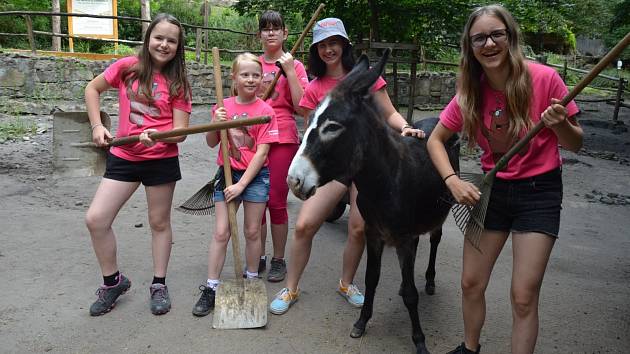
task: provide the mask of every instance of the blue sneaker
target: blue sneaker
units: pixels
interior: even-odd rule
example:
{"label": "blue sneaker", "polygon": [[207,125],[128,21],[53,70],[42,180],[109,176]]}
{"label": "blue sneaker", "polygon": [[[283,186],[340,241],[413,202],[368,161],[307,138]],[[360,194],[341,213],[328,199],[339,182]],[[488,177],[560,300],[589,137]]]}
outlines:
{"label": "blue sneaker", "polygon": [[364,296],[356,286],[357,285],[351,284],[345,288],[340,280],[338,285],[337,292],[349,302],[352,306],[357,307],[362,307],[364,302]]}
{"label": "blue sneaker", "polygon": [[284,288],[274,296],[274,300],[270,303],[269,308],[270,312],[277,315],[281,315],[287,312],[291,305],[295,303],[298,299],[299,295],[299,288],[297,292],[291,292],[288,288]]}

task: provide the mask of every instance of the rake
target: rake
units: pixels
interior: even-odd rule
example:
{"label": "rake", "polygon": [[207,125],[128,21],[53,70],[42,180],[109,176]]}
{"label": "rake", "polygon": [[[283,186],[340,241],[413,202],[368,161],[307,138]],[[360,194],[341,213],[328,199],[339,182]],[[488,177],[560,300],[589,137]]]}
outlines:
{"label": "rake", "polygon": [[[541,120],[498,161],[493,169],[484,175],[480,174],[460,172],[460,178],[465,181],[472,183],[478,187],[481,193],[480,201],[473,207],[461,204],[455,204],[452,209],[452,213],[454,217],[456,224],[466,238],[478,251],[481,235],[484,229],[484,223],[493,183],[497,173],[505,168],[512,157],[519,151],[535,136],[542,130],[544,124]],[[607,66],[621,53],[630,42],[630,31],[606,56],[602,58],[596,66],[561,100],[560,104],[565,106],[572,100]]]}

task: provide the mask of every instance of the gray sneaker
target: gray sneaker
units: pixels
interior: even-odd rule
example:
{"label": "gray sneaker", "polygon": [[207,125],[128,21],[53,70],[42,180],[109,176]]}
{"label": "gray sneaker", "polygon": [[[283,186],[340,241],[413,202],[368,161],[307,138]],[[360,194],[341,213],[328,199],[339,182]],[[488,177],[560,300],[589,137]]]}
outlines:
{"label": "gray sneaker", "polygon": [[131,286],[130,280],[120,273],[118,280],[118,284],[108,287],[103,285],[98,288],[96,292],[98,299],[90,306],[90,316],[100,316],[110,311],[115,305],[117,298],[128,290]]}
{"label": "gray sneaker", "polygon": [[150,308],[151,312],[155,315],[161,315],[166,313],[170,311],[171,307],[171,303],[169,295],[167,286],[162,284],[152,284],[150,288]]}
{"label": "gray sneaker", "polygon": [[267,280],[271,282],[279,282],[285,279],[286,272],[287,272],[285,260],[284,259],[272,258],[271,263],[270,261],[271,266],[267,276]]}

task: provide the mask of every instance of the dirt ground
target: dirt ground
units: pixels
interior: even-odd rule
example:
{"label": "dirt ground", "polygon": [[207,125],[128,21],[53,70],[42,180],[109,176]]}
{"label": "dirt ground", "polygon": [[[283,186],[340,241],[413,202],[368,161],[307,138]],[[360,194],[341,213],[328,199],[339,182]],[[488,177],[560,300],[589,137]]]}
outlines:
{"label": "dirt ground", "polygon": [[[198,295],[197,287],[206,277],[207,243],[212,231],[213,218],[173,213],[174,243],[167,281],[173,303],[172,312],[156,318],[148,309],[148,287],[153,276],[144,192],[139,191],[131,198],[116,220],[120,269],[134,282],[130,291],[119,299],[116,309],[104,316],[92,319],[87,312],[101,278],[83,219],[100,177],[54,178],[51,161],[52,120],[49,115],[25,117],[38,124],[38,132],[27,140],[0,143],[0,353],[118,353],[190,353],[194,352],[233,353],[409,353],[413,351],[408,314],[397,292],[400,277],[394,251],[386,250],[373,316],[363,339],[350,339],[349,332],[360,311],[347,305],[334,291],[341,267],[341,254],[345,240],[347,212],[337,222],[324,224],[316,238],[310,262],[302,279],[303,296],[285,316],[270,315],[266,328],[253,330],[212,330],[212,317],[194,318],[190,311]],[[624,130],[630,123],[630,110],[622,108],[619,116],[624,125],[609,129],[613,106],[601,103],[580,103],[585,134],[585,148],[578,154],[563,151],[565,191],[560,237],[554,249],[542,288],[537,353],[625,353],[630,351],[630,189],[630,133]],[[463,238],[449,216],[437,260],[437,289],[434,297],[421,293],[419,311],[430,351],[444,354],[463,339],[459,281]],[[511,318],[509,291],[511,272],[511,245],[509,241],[496,265],[487,293],[487,317],[481,340],[483,353],[509,353]],[[180,203],[202,186],[214,171],[215,151],[208,150],[200,136],[192,136],[180,147],[183,178],[176,188],[175,203]],[[418,289],[423,289],[429,239],[422,237],[416,265]],[[289,201],[291,231],[301,202],[292,196]],[[207,120],[207,107],[195,107],[192,124]],[[364,257],[355,281],[364,290]],[[82,109],[80,103],[55,103],[64,110]],[[270,299],[283,285],[267,283]],[[223,276],[232,276],[232,259],[228,256]],[[477,171],[475,160],[463,160],[464,169]],[[268,239],[267,254],[272,250]]]}

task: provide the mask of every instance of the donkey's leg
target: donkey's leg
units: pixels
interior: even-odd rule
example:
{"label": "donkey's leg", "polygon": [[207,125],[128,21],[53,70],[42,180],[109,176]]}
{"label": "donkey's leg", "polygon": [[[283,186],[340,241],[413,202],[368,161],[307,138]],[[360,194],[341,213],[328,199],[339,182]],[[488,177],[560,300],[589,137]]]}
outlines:
{"label": "donkey's leg", "polygon": [[412,339],[416,347],[417,353],[428,354],[425,343],[425,337],[420,324],[418,309],[419,298],[414,279],[414,269],[417,247],[419,240],[417,237],[397,247],[396,250],[401,270],[402,278],[402,297],[409,314],[412,326]]}
{"label": "donkey's leg", "polygon": [[365,284],[366,286],[364,302],[361,312],[360,317],[354,325],[350,335],[351,337],[356,338],[360,337],[364,334],[367,323],[372,316],[375,291],[379,280],[381,267],[381,259],[384,246],[384,242],[376,235],[371,234],[368,228],[366,228],[367,264],[365,278]]}
{"label": "donkey's leg", "polygon": [[442,228],[441,226],[430,232],[430,247],[431,245],[429,263],[425,275],[426,282],[425,287],[425,292],[429,295],[434,295],[435,291],[435,273],[436,275],[435,266],[436,256],[439,243],[440,243],[442,235]]}

